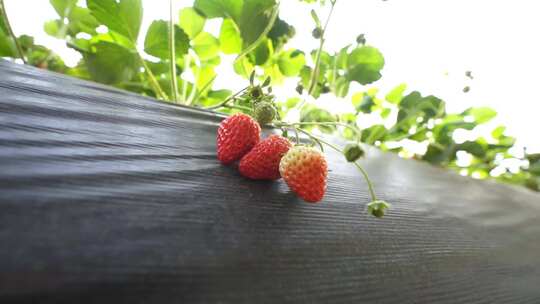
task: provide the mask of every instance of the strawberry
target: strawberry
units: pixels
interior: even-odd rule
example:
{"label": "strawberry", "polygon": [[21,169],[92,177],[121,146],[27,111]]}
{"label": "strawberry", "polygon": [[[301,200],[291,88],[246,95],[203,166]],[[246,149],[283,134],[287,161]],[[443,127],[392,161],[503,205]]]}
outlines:
{"label": "strawberry", "polygon": [[239,170],[242,175],[251,179],[275,180],[281,178],[279,170],[280,161],[283,156],[290,148],[292,146],[289,140],[279,135],[272,135],[255,145],[253,149],[241,159],[239,166]]}
{"label": "strawberry", "polygon": [[260,140],[260,135],[261,129],[258,123],[248,115],[239,113],[231,116],[222,121],[217,132],[217,155],[220,162],[224,164],[229,164],[240,159],[254,147]]}
{"label": "strawberry", "polygon": [[327,163],[322,153],[314,148],[305,146],[295,146],[286,153],[281,160],[279,168],[281,175],[291,190],[306,201],[314,203],[320,201],[323,197],[326,189],[327,171]]}
{"label": "strawberry", "polygon": [[256,103],[254,107],[254,111],[253,113],[256,120],[262,125],[264,125],[273,121],[273,120],[276,115],[276,111],[274,106],[272,103],[265,101],[261,101],[257,103]]}

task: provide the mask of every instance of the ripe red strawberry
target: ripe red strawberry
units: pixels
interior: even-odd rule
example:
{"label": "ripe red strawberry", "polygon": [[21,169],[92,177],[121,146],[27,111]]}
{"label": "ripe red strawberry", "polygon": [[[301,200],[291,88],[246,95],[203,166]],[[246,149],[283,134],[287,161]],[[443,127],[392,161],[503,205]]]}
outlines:
{"label": "ripe red strawberry", "polygon": [[240,159],[254,147],[260,140],[260,135],[261,129],[258,123],[248,115],[239,113],[231,116],[222,121],[217,132],[217,155],[219,160],[224,164],[228,164]]}
{"label": "ripe red strawberry", "polygon": [[327,171],[327,163],[322,153],[314,148],[303,146],[295,146],[286,153],[281,160],[279,168],[281,175],[291,190],[306,201],[314,203],[319,201],[323,198],[326,189]]}
{"label": "ripe red strawberry", "polygon": [[292,146],[289,140],[279,135],[272,135],[255,145],[253,149],[241,159],[239,166],[240,173],[244,176],[252,179],[275,180],[280,178],[279,166],[281,158],[290,148]]}

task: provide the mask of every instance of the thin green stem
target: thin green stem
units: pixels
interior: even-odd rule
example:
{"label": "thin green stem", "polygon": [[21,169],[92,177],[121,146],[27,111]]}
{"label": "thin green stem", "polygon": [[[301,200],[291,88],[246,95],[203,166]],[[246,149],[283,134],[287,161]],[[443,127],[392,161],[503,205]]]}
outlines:
{"label": "thin green stem", "polygon": [[392,141],[398,141],[404,139],[409,138],[413,136],[417,135],[426,130],[427,128],[428,127],[424,126],[420,128],[418,128],[416,132],[411,134],[405,134],[401,136],[394,138],[392,138]]}
{"label": "thin green stem", "polygon": [[[191,63],[191,55],[188,51],[188,54],[185,54],[184,57],[184,71],[187,71]],[[187,86],[188,82],[183,79],[182,82],[183,82],[182,89],[182,100],[186,100],[187,98]]]}
{"label": "thin green stem", "polygon": [[336,85],[337,67],[337,58],[338,58],[337,54],[336,54],[333,59],[332,77],[332,81],[331,85],[335,93],[337,91],[336,89]]}
{"label": "thin green stem", "polygon": [[193,84],[192,89],[190,92],[189,96],[184,100],[185,104],[190,105],[195,97],[197,91],[196,86],[196,84],[200,76],[200,69],[196,69],[194,80],[195,78],[195,80]]}
{"label": "thin green stem", "polygon": [[315,136],[307,131],[303,130],[304,129],[299,129],[301,132],[309,136],[315,140],[320,142],[328,146],[338,152],[342,154],[343,154],[343,150],[338,147],[337,146],[326,141],[319,137]]}
{"label": "thin green stem", "polygon": [[308,89],[308,95],[311,95],[313,91],[315,88],[315,86],[318,81],[321,56],[321,55],[325,40],[325,34],[330,20],[335,6],[336,1],[331,1],[331,4],[330,11],[327,18],[325,22],[325,24],[321,31],[320,41],[316,56],[315,66],[312,73]]}
{"label": "thin green stem", "polygon": [[252,109],[247,107],[236,105],[224,105],[224,107],[228,108],[241,110],[249,112],[253,111],[252,110]]}
{"label": "thin green stem", "polygon": [[16,36],[15,35],[10,24],[6,10],[6,8],[3,0],[0,0],[0,8],[2,12],[2,16],[4,20],[4,23],[8,32],[8,33],[13,40],[18,53],[19,58],[22,60],[24,64],[27,64],[22,48],[19,43]]}
{"label": "thin green stem", "polygon": [[322,141],[318,138],[314,136],[309,132],[300,128],[295,129],[302,133],[306,135],[313,141],[318,144],[322,152],[323,151],[324,153],[324,148],[322,144]]}
{"label": "thin green stem", "polygon": [[142,57],[138,51],[137,50],[137,54],[141,63],[143,66],[147,74],[151,84],[157,96],[164,100],[169,100],[168,96],[166,94],[162,89],[157,80],[145,61]]}
{"label": "thin green stem", "polygon": [[298,129],[297,128],[293,126],[293,128],[295,132],[296,145],[297,144],[301,143],[300,142]]}
{"label": "thin green stem", "polygon": [[203,86],[197,93],[195,97],[188,105],[196,105],[200,97],[204,92],[213,82],[216,79],[217,75],[214,75],[211,79],[206,82]]}
{"label": "thin green stem", "polygon": [[223,107],[230,101],[234,99],[239,95],[241,94],[249,88],[249,86],[240,90],[226,99],[220,103],[214,106],[207,107],[204,109],[209,110],[214,110]]}
{"label": "thin green stem", "polygon": [[365,169],[356,162],[352,163],[357,167],[364,177],[367,183],[371,198],[372,201],[376,201],[377,199],[372,183]]}
{"label": "thin green stem", "polygon": [[172,99],[176,104],[178,101],[178,85],[176,71],[176,64],[175,41],[175,25],[173,17],[173,12],[174,8],[173,4],[173,0],[169,0],[169,42],[170,70],[171,92]]}
{"label": "thin green stem", "polygon": [[332,126],[342,126],[347,128],[354,132],[359,140],[360,140],[361,136],[361,131],[356,127],[348,124],[337,122],[300,122],[296,123],[292,123],[289,125],[294,125],[298,126],[305,125],[313,125]]}

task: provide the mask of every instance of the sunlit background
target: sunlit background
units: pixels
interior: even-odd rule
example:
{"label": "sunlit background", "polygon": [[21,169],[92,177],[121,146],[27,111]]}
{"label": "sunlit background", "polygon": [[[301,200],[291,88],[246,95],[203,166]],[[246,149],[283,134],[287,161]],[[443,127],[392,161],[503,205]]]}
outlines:
{"label": "sunlit background", "polygon": [[[540,2],[531,0],[446,0],[366,0],[362,1],[342,0],[337,3],[327,34],[326,50],[336,51],[353,42],[358,34],[365,33],[368,43],[380,49],[386,60],[382,79],[372,85],[385,93],[400,83],[406,83],[409,90],[418,90],[425,94],[433,94],[445,100],[449,112],[459,112],[471,106],[489,106],[498,111],[498,117],[479,129],[490,130],[498,124],[506,124],[508,133],[518,139],[514,153],[521,154],[524,146],[529,153],[540,152],[540,102],[538,76],[540,69]],[[49,36],[42,30],[45,21],[57,18],[57,14],[47,0],[6,0],[6,6],[16,35],[27,34],[35,37],[36,43],[45,45],[59,54],[71,67],[81,58],[78,53],[66,47],[65,42]],[[296,28],[296,36],[288,45],[304,50],[310,50],[317,47],[318,42],[310,36],[313,26],[307,5],[295,0],[288,0],[281,3],[280,16]],[[168,0],[146,0],[144,4],[144,18],[141,37],[153,19],[168,19]],[[234,90],[243,86],[243,81],[230,69],[230,65],[222,64],[214,87]],[[219,20],[208,20],[205,30],[215,34],[219,32]],[[285,94],[292,91],[296,85],[296,80],[287,80],[279,94]],[[177,8],[192,5],[192,1],[176,1]],[[465,131],[455,135],[465,140],[468,135]],[[473,80],[465,76],[465,71],[472,71]],[[319,102],[328,106],[333,101],[324,99]],[[351,86],[351,92],[359,91],[360,87]],[[471,87],[468,93],[462,92],[465,86]],[[340,111],[340,107],[332,106],[331,110]]]}

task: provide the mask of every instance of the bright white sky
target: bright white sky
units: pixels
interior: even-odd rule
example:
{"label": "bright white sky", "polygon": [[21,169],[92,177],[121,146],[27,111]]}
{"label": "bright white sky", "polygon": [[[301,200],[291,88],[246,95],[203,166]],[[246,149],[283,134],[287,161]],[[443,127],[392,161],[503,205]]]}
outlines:
{"label": "bright white sky", "polygon": [[[338,0],[329,29],[326,49],[332,52],[353,42],[359,33],[365,33],[368,43],[380,49],[385,56],[386,62],[382,79],[373,85],[385,93],[397,84],[405,82],[410,90],[418,90],[425,94],[434,94],[445,100],[449,111],[457,112],[471,106],[491,106],[500,114],[491,125],[505,124],[509,134],[518,138],[518,144],[528,147],[529,152],[540,152],[540,97],[538,93],[540,64],[540,2],[535,0],[384,0]],[[72,64],[78,60],[77,53],[68,49],[62,41],[47,36],[43,30],[43,22],[58,17],[47,0],[5,0],[9,16],[16,35],[27,34],[34,36],[37,42],[51,48]],[[316,48],[316,41],[311,38],[313,23],[309,14],[309,7],[294,0],[282,0],[280,16],[296,28],[297,36],[289,45],[306,51]],[[153,19],[168,19],[168,0],[145,0],[144,32]],[[216,86],[234,89],[243,85],[228,71],[222,71],[228,75],[217,78]],[[212,22],[207,26],[214,33],[219,24]],[[470,80],[463,74],[470,69],[475,79]],[[177,6],[191,5],[192,1],[178,1]],[[461,91],[467,84],[472,90],[466,94]],[[323,11],[318,14],[324,20],[327,14]],[[361,87],[353,87],[353,92],[360,91]],[[294,87],[292,81],[287,87]]]}

